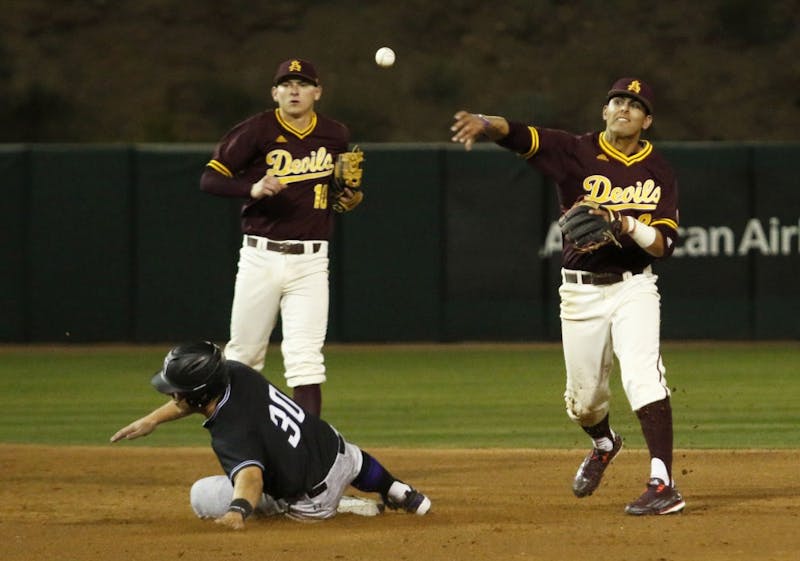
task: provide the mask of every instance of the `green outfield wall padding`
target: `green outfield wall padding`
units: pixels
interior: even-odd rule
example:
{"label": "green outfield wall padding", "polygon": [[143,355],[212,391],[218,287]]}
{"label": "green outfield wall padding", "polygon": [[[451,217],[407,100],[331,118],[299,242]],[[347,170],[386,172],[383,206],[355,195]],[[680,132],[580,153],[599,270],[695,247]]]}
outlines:
{"label": "green outfield wall padding", "polygon": [[364,145],[365,169],[363,180],[366,197],[361,206],[352,212],[341,216],[338,222],[339,234],[335,251],[337,260],[334,278],[337,300],[333,303],[340,338],[345,341],[399,341],[438,340],[442,337],[441,294],[443,251],[442,229],[441,152],[424,146],[398,148],[390,146]]}
{"label": "green outfield wall padding", "polygon": [[[0,145],[3,207],[0,252],[2,262],[0,342],[158,342],[205,338],[224,343],[227,337],[240,239],[239,213],[242,201],[211,196],[199,191],[199,178],[214,148],[210,145]],[[489,143],[479,143],[471,153],[454,144],[365,144],[365,202],[353,212],[338,216],[331,251],[331,296],[328,341],[372,341],[559,340],[560,233],[555,223],[560,211],[554,185],[513,154]],[[800,143],[660,143],[659,147],[676,170],[679,182],[681,239],[672,258],[655,264],[662,295],[661,327],[665,339],[760,339],[800,337],[800,298],[794,282],[800,272],[800,190],[788,167],[800,158]]]}
{"label": "green outfield wall padding", "polygon": [[668,338],[750,338],[753,334],[753,305],[751,297],[752,257],[736,253],[737,241],[723,235],[723,228],[739,229],[743,227],[753,212],[750,185],[753,151],[742,145],[699,144],[695,145],[670,145],[662,147],[662,151],[675,169],[678,177],[681,237],[672,258],[654,265],[662,296],[662,334]]}
{"label": "green outfield wall padding", "polygon": [[126,146],[34,146],[30,154],[30,175],[28,245],[30,316],[30,338],[35,341],[114,341],[128,339],[132,312],[131,291],[132,240],[131,235],[131,183],[134,173],[131,163],[131,148]]}
{"label": "green outfield wall padding", "polygon": [[445,305],[444,329],[446,339],[453,340],[497,338],[508,339],[541,339],[545,337],[547,323],[544,285],[547,279],[543,272],[539,251],[547,233],[548,215],[546,206],[547,196],[542,178],[518,157],[493,145],[480,145],[468,153],[459,145],[445,151],[443,175],[446,211],[443,216],[446,256],[444,301]]}
{"label": "green outfield wall padding", "polygon": [[0,199],[2,203],[2,216],[0,220],[0,300],[0,341],[25,341],[29,335],[29,324],[30,296],[28,278],[28,218],[28,198],[30,191],[29,177],[30,167],[28,161],[29,152],[24,146],[16,145],[0,146]]}
{"label": "green outfield wall padding", "polygon": [[238,225],[238,211],[241,201],[209,195],[199,191],[199,178],[211,154],[210,148],[174,150],[163,147],[141,147],[136,152],[136,180],[135,227],[136,249],[135,293],[136,311],[134,337],[137,341],[178,341],[190,338],[202,338],[223,342],[227,339],[238,248],[241,242]]}
{"label": "green outfield wall padding", "polygon": [[[754,337],[761,339],[800,339],[800,252],[800,180],[793,168],[800,155],[800,142],[790,145],[768,146],[755,146],[753,154],[753,177],[754,217],[758,220],[750,223],[754,248],[753,267]],[[763,231],[763,238],[758,235]]]}

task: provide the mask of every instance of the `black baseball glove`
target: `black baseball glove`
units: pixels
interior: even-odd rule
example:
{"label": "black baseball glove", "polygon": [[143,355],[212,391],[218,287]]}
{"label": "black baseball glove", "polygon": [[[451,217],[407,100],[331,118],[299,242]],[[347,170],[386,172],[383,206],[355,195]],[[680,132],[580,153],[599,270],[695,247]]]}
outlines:
{"label": "black baseball glove", "polygon": [[[579,199],[558,221],[564,238],[573,245],[578,252],[586,253],[594,251],[611,243],[621,247],[618,237],[621,230],[620,214],[591,200]],[[601,213],[591,213],[599,209]]]}

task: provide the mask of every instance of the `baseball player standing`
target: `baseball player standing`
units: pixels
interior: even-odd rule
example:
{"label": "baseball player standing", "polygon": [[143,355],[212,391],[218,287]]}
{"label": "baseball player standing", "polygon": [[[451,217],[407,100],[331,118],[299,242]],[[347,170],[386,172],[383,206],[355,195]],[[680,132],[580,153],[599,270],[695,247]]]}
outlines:
{"label": "baseball player standing", "polygon": [[269,339],[280,313],[283,333],[282,348],[287,385],[293,389],[294,399],[309,412],[319,415],[321,410],[321,384],[327,379],[322,350],[327,332],[329,300],[328,244],[332,236],[334,213],[352,210],[361,202],[364,193],[346,188],[337,193],[332,192],[332,179],[337,155],[347,152],[350,134],[346,126],[315,112],[315,103],[321,98],[322,90],[315,66],[307,60],[289,59],[277,67],[271,94],[277,108],[259,113],[238,124],[224,136],[216,147],[200,181],[202,191],[220,196],[246,199],[241,212],[243,237],[233,299],[229,341],[225,350],[228,358],[245,363],[257,370],[262,370]]}
{"label": "baseball player standing", "polygon": [[481,134],[525,158],[529,164],[556,182],[563,215],[578,201],[592,201],[597,208],[588,212],[593,217],[600,217],[611,243],[588,250],[566,235],[562,251],[561,322],[566,371],[566,412],[591,438],[594,446],[581,464],[572,484],[576,497],[590,496],[598,486],[606,467],[622,449],[622,437],[609,426],[609,379],[615,353],[619,362],[624,391],[637,416],[650,453],[650,475],[644,494],[626,506],[626,512],[633,515],[668,514],[681,511],[686,505],[673,480],[673,429],[670,396],[660,352],[660,297],[651,263],[671,256],[678,234],[678,186],[672,169],[641,134],[653,124],[653,90],[637,78],[622,78],[612,85],[601,111],[606,130],[577,136],[567,132],[514,122],[501,117],[458,111],[454,118],[452,141],[463,143],[468,151]]}
{"label": "baseball player standing", "polygon": [[207,418],[202,425],[210,432],[212,447],[226,475],[201,478],[192,487],[190,498],[194,512],[202,518],[215,518],[217,522],[232,529],[243,529],[246,519],[258,508],[268,514],[282,513],[297,520],[319,520],[334,517],[344,492],[350,484],[362,491],[379,493],[387,507],[418,515],[425,515],[431,507],[430,499],[409,485],[391,475],[377,460],[354,444],[348,442],[328,423],[307,412],[256,371],[244,364],[226,359],[219,348],[210,342],[196,342],[175,347],[166,356],[162,369],[153,376],[151,382],[155,389],[172,397],[171,401],[117,431],[111,438],[111,442],[133,439],[151,434],[159,424],[197,413]]}

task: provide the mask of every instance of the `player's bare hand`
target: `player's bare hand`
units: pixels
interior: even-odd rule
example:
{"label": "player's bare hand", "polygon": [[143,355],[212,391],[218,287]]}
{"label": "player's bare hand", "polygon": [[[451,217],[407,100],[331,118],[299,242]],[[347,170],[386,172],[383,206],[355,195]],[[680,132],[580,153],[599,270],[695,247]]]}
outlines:
{"label": "player's bare hand", "polygon": [[470,150],[476,140],[485,130],[486,126],[486,122],[477,115],[463,110],[460,110],[454,116],[454,122],[450,129],[454,133],[450,140],[464,144],[466,150]]}
{"label": "player's bare hand", "polygon": [[281,183],[278,179],[270,175],[266,175],[257,182],[252,185],[250,194],[252,199],[259,199],[270,196],[274,196],[286,188],[286,184]]}
{"label": "player's bare hand", "polygon": [[124,439],[126,440],[130,440],[151,434],[157,426],[157,423],[146,418],[141,418],[117,431],[110,439],[111,442],[117,442]]}
{"label": "player's bare hand", "polygon": [[242,515],[238,512],[233,511],[229,511],[224,515],[216,519],[215,522],[216,523],[233,530],[243,530],[245,527],[245,523]]}

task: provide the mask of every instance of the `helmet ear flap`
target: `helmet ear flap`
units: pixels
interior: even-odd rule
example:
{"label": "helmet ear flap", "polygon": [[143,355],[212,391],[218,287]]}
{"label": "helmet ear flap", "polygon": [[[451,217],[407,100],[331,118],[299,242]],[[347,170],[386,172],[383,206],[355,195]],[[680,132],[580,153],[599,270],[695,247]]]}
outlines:
{"label": "helmet ear flap", "polygon": [[229,377],[226,366],[223,363],[221,371],[215,373],[213,380],[210,380],[205,387],[201,390],[187,394],[184,398],[190,406],[198,408],[204,408],[210,402],[224,393],[229,383]]}
{"label": "helmet ear flap", "polygon": [[207,341],[182,345],[172,349],[166,356],[163,369],[155,374],[150,382],[159,392],[171,395],[176,394],[191,406],[197,408],[201,408],[223,393],[229,382],[227,365],[221,350],[215,345]]}

